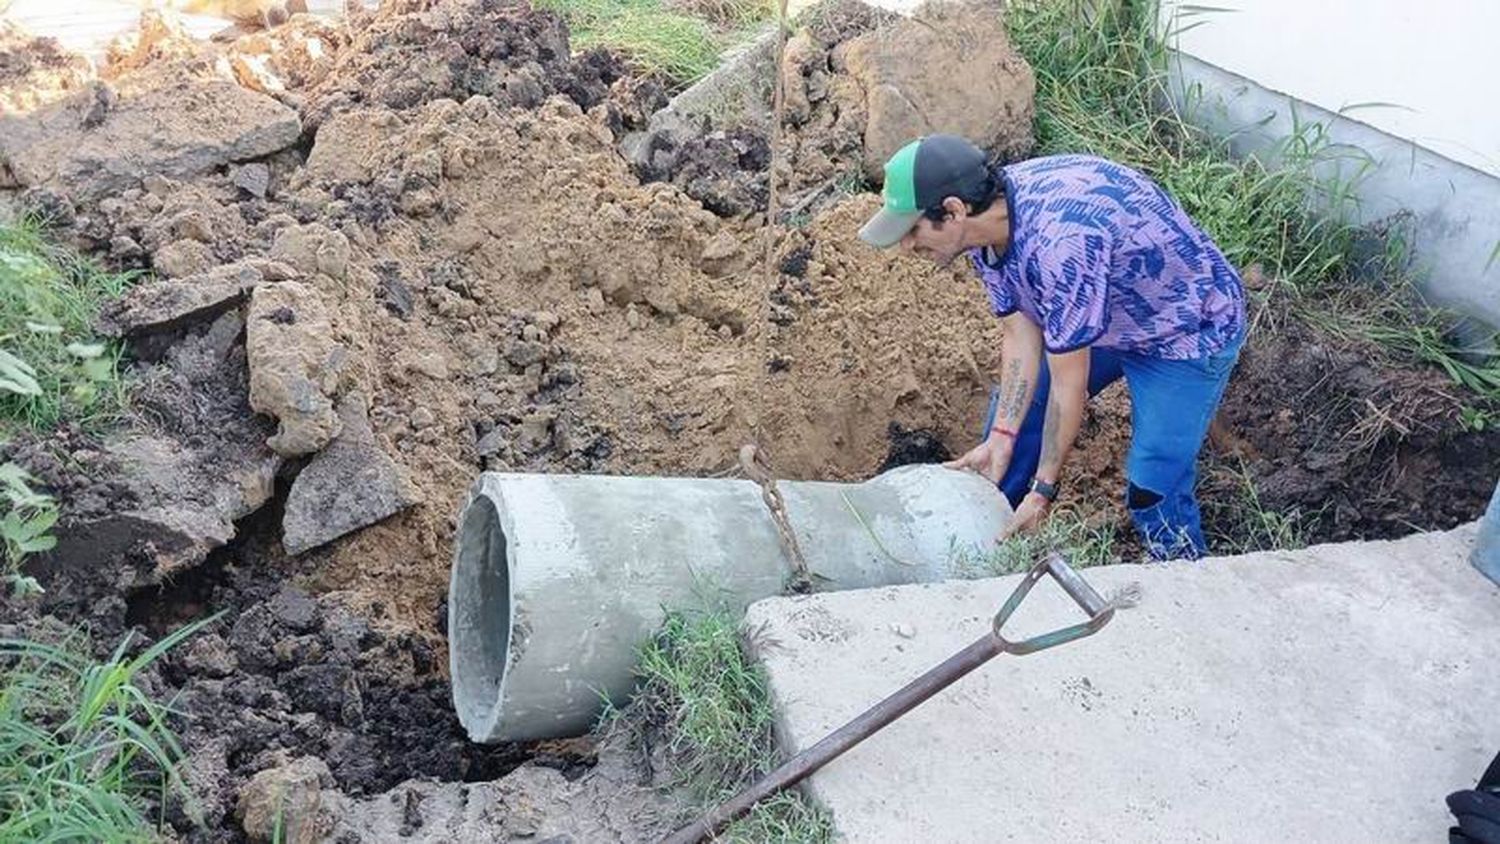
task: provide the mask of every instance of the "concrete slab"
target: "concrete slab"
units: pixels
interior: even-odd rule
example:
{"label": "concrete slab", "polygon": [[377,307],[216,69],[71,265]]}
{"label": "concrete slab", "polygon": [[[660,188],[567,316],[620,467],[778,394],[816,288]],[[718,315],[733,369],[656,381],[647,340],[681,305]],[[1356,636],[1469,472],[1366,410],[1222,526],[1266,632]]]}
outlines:
{"label": "concrete slab", "polygon": [[[1171,565],[1105,567],[1086,572],[1101,593],[1138,581],[1144,598],[1095,637],[1029,657],[998,657],[830,765],[810,781],[809,792],[832,811],[838,831],[850,842],[1139,841],[1442,841],[1447,827],[1446,793],[1472,785],[1500,744],[1500,590],[1468,563],[1474,527],[1387,543],[1361,543]],[[753,648],[768,670],[785,745],[798,751],[981,635],[1018,578],[1009,578],[770,599],[751,606],[747,619]],[[1048,582],[1038,586],[1016,620],[1018,634],[1069,623],[1081,614]]]}

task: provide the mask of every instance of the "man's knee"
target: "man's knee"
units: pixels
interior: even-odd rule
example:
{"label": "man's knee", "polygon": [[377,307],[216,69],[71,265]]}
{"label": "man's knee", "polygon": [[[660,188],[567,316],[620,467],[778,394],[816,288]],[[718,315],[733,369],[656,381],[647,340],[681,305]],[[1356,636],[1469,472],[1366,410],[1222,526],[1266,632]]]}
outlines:
{"label": "man's knee", "polygon": [[1163,500],[1164,495],[1139,486],[1133,482],[1129,482],[1127,490],[1127,508],[1134,510],[1141,510],[1155,506]]}

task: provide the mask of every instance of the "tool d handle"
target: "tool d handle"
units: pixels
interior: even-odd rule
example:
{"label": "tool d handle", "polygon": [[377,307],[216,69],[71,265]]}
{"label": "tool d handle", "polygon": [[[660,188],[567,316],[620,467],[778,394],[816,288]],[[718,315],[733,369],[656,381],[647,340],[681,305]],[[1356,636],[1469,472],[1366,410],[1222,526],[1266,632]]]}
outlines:
{"label": "tool d handle", "polygon": [[[1030,654],[1091,635],[1101,629],[1113,616],[1114,608],[1056,553],[1052,553],[1031,569],[996,615],[992,624],[992,630],[1003,651],[1018,655]],[[1050,575],[1064,591],[1089,617],[1085,622],[1019,641],[1011,641],[1002,634],[1002,629],[1035,584],[1045,575]]]}
{"label": "tool d handle", "polygon": [[1059,554],[1052,553],[1044,561],[1047,571],[1058,583],[1065,592],[1091,617],[1097,616],[1109,609],[1109,603],[1072,568],[1065,561]]}

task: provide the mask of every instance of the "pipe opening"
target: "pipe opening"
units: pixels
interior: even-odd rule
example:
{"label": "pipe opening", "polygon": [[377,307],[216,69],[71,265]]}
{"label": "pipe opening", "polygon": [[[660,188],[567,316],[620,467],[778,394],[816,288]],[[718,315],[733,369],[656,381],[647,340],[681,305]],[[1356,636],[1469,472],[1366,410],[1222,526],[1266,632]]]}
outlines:
{"label": "pipe opening", "polygon": [[455,708],[462,724],[474,739],[482,741],[498,732],[501,700],[510,644],[512,609],[507,541],[495,503],[486,496],[476,496],[468,507],[460,529],[458,551],[450,585],[449,626],[450,668]]}

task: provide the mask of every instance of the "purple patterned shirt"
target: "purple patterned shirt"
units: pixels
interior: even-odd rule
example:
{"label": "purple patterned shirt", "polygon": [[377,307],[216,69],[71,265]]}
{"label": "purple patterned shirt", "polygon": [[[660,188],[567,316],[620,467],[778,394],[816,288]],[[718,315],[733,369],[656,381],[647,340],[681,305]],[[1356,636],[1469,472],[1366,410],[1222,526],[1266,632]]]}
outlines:
{"label": "purple patterned shirt", "polygon": [[990,249],[975,249],[969,253],[998,316],[1021,311],[1042,327],[1047,350],[1056,353],[1092,346],[1168,359],[1201,359],[1223,350],[1241,335],[1246,325],[1244,294],[1239,276],[1212,241],[1163,190],[1145,176],[1129,168],[1092,156],[1060,155],[1017,162],[1001,170],[1010,217],[1011,240],[1003,256]]}

